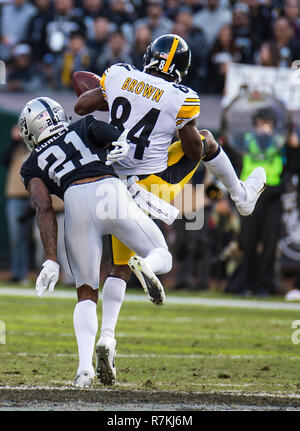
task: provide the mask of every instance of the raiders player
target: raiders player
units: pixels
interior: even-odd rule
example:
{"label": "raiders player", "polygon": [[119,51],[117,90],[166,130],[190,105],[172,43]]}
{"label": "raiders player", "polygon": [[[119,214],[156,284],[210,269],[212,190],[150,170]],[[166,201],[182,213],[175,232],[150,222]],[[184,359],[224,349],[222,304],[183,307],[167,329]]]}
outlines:
{"label": "raiders player", "polygon": [[[73,108],[77,114],[82,115],[98,110],[109,110],[109,122],[122,132],[126,127],[129,131],[130,148],[125,158],[115,157],[113,167],[119,175],[138,176],[141,184],[151,191],[152,184],[163,184],[169,187],[169,200],[173,199],[190,179],[194,173],[201,159],[205,162],[206,168],[224,184],[242,215],[248,215],[253,212],[256,202],[264,187],[265,173],[262,168],[257,168],[245,182],[240,182],[226,154],[216,142],[208,130],[197,131],[196,120],[200,112],[200,97],[191,89],[180,84],[181,79],[186,75],[191,61],[191,52],[185,41],[180,36],[169,34],[158,38],[148,47],[144,57],[144,70],[140,71],[128,64],[115,64],[105,71],[100,82],[100,87],[83,93]],[[112,237],[113,268],[103,287],[103,311],[101,339],[113,340],[115,327],[130,273],[127,262],[133,252],[116,238]],[[181,141],[169,145],[177,129]],[[141,281],[139,268],[132,265],[131,268]],[[101,370],[97,369],[98,376],[102,382]],[[114,344],[111,340],[106,343]]]}
{"label": "raiders player", "polygon": [[[163,288],[155,275],[168,272],[172,265],[172,258],[162,234],[156,224],[135,204],[123,183],[117,177],[112,167],[106,161],[106,143],[112,143],[126,149],[126,133],[122,134],[112,126],[96,120],[90,115],[70,125],[61,105],[55,101],[46,97],[30,100],[21,112],[19,123],[21,135],[32,152],[21,168],[21,176],[36,208],[38,226],[47,258],[36,283],[37,295],[42,296],[47,287],[52,292],[59,276],[59,265],[57,261],[57,223],[49,194],[55,194],[64,200],[65,210],[65,240],[68,259],[76,284],[78,300],[74,312],[74,327],[78,345],[79,363],[74,385],[78,387],[91,387],[95,373],[92,364],[92,359],[98,324],[96,310],[99,282],[99,274],[102,250],[102,235],[113,234],[139,255],[132,258],[137,266],[141,268],[153,296],[153,301],[163,301],[164,295]],[[97,346],[98,353],[114,362],[114,348],[107,352],[108,346],[100,342]],[[114,369],[109,371],[107,378],[111,381],[115,379]]]}

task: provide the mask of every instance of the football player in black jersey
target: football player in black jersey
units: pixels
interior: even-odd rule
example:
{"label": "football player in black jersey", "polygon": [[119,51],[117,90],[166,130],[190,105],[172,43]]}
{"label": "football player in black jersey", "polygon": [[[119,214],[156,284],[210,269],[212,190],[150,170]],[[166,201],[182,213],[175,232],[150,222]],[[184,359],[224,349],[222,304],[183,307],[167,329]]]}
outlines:
{"label": "football player in black jersey", "polygon": [[[154,222],[135,204],[122,181],[118,179],[111,165],[112,161],[126,156],[128,149],[126,131],[122,134],[112,126],[96,120],[90,115],[72,124],[68,120],[62,106],[55,101],[46,97],[30,100],[21,112],[19,123],[21,135],[32,152],[21,168],[21,176],[36,208],[37,222],[46,257],[42,270],[37,279],[36,288],[38,296],[42,296],[47,287],[52,292],[59,277],[59,265],[57,261],[57,225],[50,194],[55,194],[64,200],[65,208],[65,240],[68,259],[76,284],[78,301],[75,307],[73,319],[79,354],[79,364],[73,385],[80,388],[91,387],[95,375],[92,360],[98,326],[96,307],[98,298],[99,274],[102,251],[102,235],[113,234],[138,254],[132,258],[142,268],[149,295],[154,303],[164,303],[164,289],[155,274],[162,274],[171,270],[172,258],[162,233]],[[97,371],[102,372],[102,382],[114,382],[116,376],[114,359],[116,342],[113,338],[112,345],[98,343],[96,347],[98,360]],[[111,143],[114,149],[109,152],[107,161],[107,148]]]}

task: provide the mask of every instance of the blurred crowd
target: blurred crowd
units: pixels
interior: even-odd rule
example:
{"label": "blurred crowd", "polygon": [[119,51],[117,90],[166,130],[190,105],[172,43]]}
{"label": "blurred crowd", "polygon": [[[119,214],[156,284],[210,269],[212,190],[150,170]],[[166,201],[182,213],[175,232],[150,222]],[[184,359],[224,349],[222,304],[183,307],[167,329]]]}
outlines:
{"label": "blurred crowd", "polygon": [[154,38],[166,33],[176,33],[186,40],[192,51],[192,65],[184,83],[201,93],[222,93],[228,64],[232,62],[273,66],[289,67],[293,61],[300,58],[300,12],[298,0],[143,0],[7,0],[1,5],[0,34],[0,58],[6,61],[8,68],[8,84],[3,91],[17,91],[38,89],[42,86],[49,86],[55,89],[70,89],[72,73],[77,70],[90,70],[100,74],[110,65],[117,62],[128,62],[141,69],[145,49]]}

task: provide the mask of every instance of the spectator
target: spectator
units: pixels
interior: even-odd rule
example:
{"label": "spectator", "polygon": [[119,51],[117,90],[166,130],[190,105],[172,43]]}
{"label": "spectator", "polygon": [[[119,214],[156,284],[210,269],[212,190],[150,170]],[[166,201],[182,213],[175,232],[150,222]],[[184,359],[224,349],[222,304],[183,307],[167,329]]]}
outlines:
{"label": "spectator", "polygon": [[108,41],[111,31],[111,24],[107,17],[103,16],[100,16],[94,19],[94,35],[93,39],[88,41],[88,45],[96,52],[98,56],[101,55],[105,46]]}
{"label": "spectator", "polygon": [[271,41],[269,42],[263,42],[259,50],[256,55],[256,63],[260,65],[265,66],[278,67],[280,59],[279,52],[275,43]]}
{"label": "spectator", "polygon": [[129,47],[124,35],[121,31],[114,31],[111,35],[107,44],[104,49],[102,54],[98,58],[96,61],[96,67],[97,73],[101,75],[107,68],[113,64],[118,63],[131,63],[132,61],[129,52]]}
{"label": "spectator", "polygon": [[36,9],[29,1],[25,0],[13,0],[13,2],[8,4],[4,4],[2,8],[1,21],[2,42],[10,47],[12,47],[16,44],[22,41],[26,38],[28,25],[31,18],[36,13]]}
{"label": "spectator", "polygon": [[130,23],[134,20],[135,16],[135,12],[132,6],[129,1],[123,0],[111,0],[109,3],[109,12],[110,20],[114,22],[117,27],[121,27],[122,25],[126,23]]}
{"label": "spectator", "polygon": [[290,24],[293,28],[295,36],[299,39],[300,37],[300,15],[299,10],[300,12],[299,4],[298,0],[286,0],[285,2],[284,9],[284,13]]}
{"label": "spectator", "polygon": [[[11,128],[11,139],[10,144],[3,156],[2,162],[8,169],[5,192],[6,202],[6,212],[8,227],[8,232],[10,247],[10,260],[11,282],[16,282],[26,284],[29,268],[29,261],[30,251],[29,247],[32,228],[32,219],[25,216],[30,212],[31,205],[31,201],[27,192],[25,189],[20,176],[20,169],[22,164],[29,155],[29,153],[20,136],[18,126],[16,125]],[[25,220],[22,221],[23,216]]]}
{"label": "spectator", "polygon": [[70,34],[69,43],[67,48],[58,61],[58,65],[60,76],[60,80],[59,84],[66,88],[70,88],[72,75],[75,71],[84,70],[91,70],[94,63],[95,53],[87,46],[85,36],[78,32],[74,32]]}
{"label": "spectator", "polygon": [[[210,266],[211,254],[210,250],[211,246],[210,225],[206,222],[200,230],[186,230],[186,224],[187,220],[184,218],[175,220],[172,226],[176,236],[172,252],[176,260],[175,273],[175,283],[173,287],[176,289],[205,290],[209,288]],[[207,220],[211,210],[210,206],[204,207],[204,218]]]}
{"label": "spectator", "polygon": [[83,0],[83,5],[84,23],[86,27],[87,31],[87,38],[89,39],[93,39],[95,35],[94,20],[95,19],[100,15],[104,16],[108,16],[108,14],[104,7],[104,1],[102,0]]}
{"label": "spectator", "polygon": [[233,24],[232,22],[233,36],[236,47],[239,49],[243,56],[243,62],[249,64],[253,62],[253,55],[255,51],[258,47],[258,42],[255,36],[255,32],[252,31],[250,23],[250,18],[249,9],[247,5],[243,3],[237,3],[233,8]]}
{"label": "spectator", "polygon": [[293,132],[288,138],[284,148],[278,147],[277,141],[278,137],[275,131],[277,126],[277,114],[273,108],[262,108],[253,113],[254,132],[247,132],[244,136],[244,143],[245,153],[240,156],[242,160],[235,163],[242,166],[241,179],[244,180],[251,170],[257,166],[262,166],[266,169],[267,183],[267,188],[259,199],[251,217],[241,217],[241,242],[243,253],[243,257],[240,269],[230,282],[227,288],[227,292],[237,292],[245,294],[254,294],[262,296],[278,293],[279,287],[277,276],[275,271],[276,255],[276,248],[280,233],[282,208],[281,195],[284,189],[284,178],[287,173],[295,173],[300,170],[299,159],[300,144],[299,133]]}
{"label": "spectator", "polygon": [[210,47],[213,45],[221,29],[226,25],[232,23],[232,14],[229,9],[223,8],[219,5],[219,0],[206,0],[207,6],[205,7],[199,12],[194,16],[194,23],[195,27],[202,29],[206,37],[207,42]]}
{"label": "spectator", "polygon": [[176,34],[181,35],[188,44],[191,49],[192,60],[189,71],[183,82],[184,83],[197,91],[202,92],[207,91],[207,73],[206,60],[208,52],[208,47],[203,30],[194,27],[192,10],[186,7],[179,10],[175,18],[175,23],[172,31]]}
{"label": "spectator", "polygon": [[11,50],[9,46],[7,45],[5,37],[0,36],[0,59],[7,62],[10,60],[11,56]]}
{"label": "spectator", "polygon": [[135,37],[134,48],[131,52],[132,64],[140,70],[143,70],[143,61],[144,55],[148,46],[150,45],[152,37],[150,29],[145,25],[143,26],[139,26],[136,31]]}
{"label": "spectator", "polygon": [[274,35],[274,39],[279,52],[280,59],[279,66],[284,67],[290,67],[292,62],[295,60],[300,59],[300,43],[294,36],[294,32],[292,27],[286,17],[280,17],[275,22],[273,31]]}
{"label": "spectator", "polygon": [[110,21],[114,23],[115,29],[121,30],[129,44],[133,44],[133,31],[132,24],[136,17],[136,14],[134,8],[128,0],[112,0],[109,2],[110,6],[109,15]]}
{"label": "spectator", "polygon": [[241,62],[242,56],[234,40],[231,26],[227,25],[221,30],[209,56],[208,65],[209,86],[209,90],[211,93],[222,94],[224,87],[225,81],[228,65],[232,62],[236,63]]}
{"label": "spectator", "polygon": [[31,47],[34,54],[35,59],[41,61],[45,55],[47,51],[46,36],[45,32],[47,23],[50,21],[53,15],[53,9],[52,5],[51,0],[36,0],[35,2],[37,9],[36,13],[34,14],[29,23],[28,28],[27,36],[26,38]]}
{"label": "spectator", "polygon": [[268,40],[271,38],[272,32],[271,26],[272,22],[278,15],[274,16],[274,11],[272,8],[270,3],[266,2],[262,2],[259,0],[247,0],[243,2],[248,6],[250,19],[251,31],[252,34],[255,34],[256,38],[260,41],[260,43],[264,40]]}
{"label": "spectator", "polygon": [[213,184],[207,188],[206,192],[211,199],[215,202],[208,222],[210,227],[211,247],[211,256],[212,254],[210,273],[214,280],[214,285],[220,288],[225,288],[226,280],[235,269],[237,264],[238,238],[240,230],[240,221],[238,216],[232,205],[230,200],[225,192],[216,185]]}
{"label": "spectator", "polygon": [[100,15],[106,15],[106,9],[104,4],[104,0],[83,0],[82,3],[82,7],[84,16],[89,16],[87,17],[95,18]]}
{"label": "spectator", "polygon": [[166,16],[172,21],[174,21],[177,13],[180,8],[182,2],[180,1],[182,0],[168,0],[165,2],[166,12]]}
{"label": "spectator", "polygon": [[46,24],[46,39],[48,51],[53,54],[61,53],[67,47],[70,34],[75,31],[79,31],[84,34],[86,33],[86,28],[83,19],[83,14],[81,10],[74,7],[73,0],[54,0],[54,17]]}
{"label": "spectator", "polygon": [[10,69],[8,74],[7,83],[4,89],[6,91],[34,91],[41,88],[41,86],[45,84],[44,77],[43,73],[38,69],[36,65],[32,60],[32,54],[30,46],[27,44],[19,44],[14,47],[13,53],[13,63]]}
{"label": "spectator", "polygon": [[184,0],[184,5],[189,8],[192,9],[193,14],[195,14],[200,11],[203,7],[203,0]]}
{"label": "spectator", "polygon": [[135,25],[135,30],[142,25],[147,25],[150,29],[152,33],[152,38],[153,40],[160,36],[164,34],[170,33],[173,25],[172,21],[164,16],[164,2],[160,0],[148,0],[147,2],[146,17],[138,20]]}

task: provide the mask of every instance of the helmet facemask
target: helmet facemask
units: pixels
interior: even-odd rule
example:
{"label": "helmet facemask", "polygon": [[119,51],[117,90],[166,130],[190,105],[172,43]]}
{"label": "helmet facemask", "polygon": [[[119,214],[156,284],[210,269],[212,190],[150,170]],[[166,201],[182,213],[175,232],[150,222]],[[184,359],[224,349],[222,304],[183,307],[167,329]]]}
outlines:
{"label": "helmet facemask", "polygon": [[20,133],[25,143],[31,151],[39,145],[39,143],[53,135],[58,133],[67,128],[69,124],[69,121],[61,105],[48,97],[34,99],[28,102],[22,111],[19,119]]}

